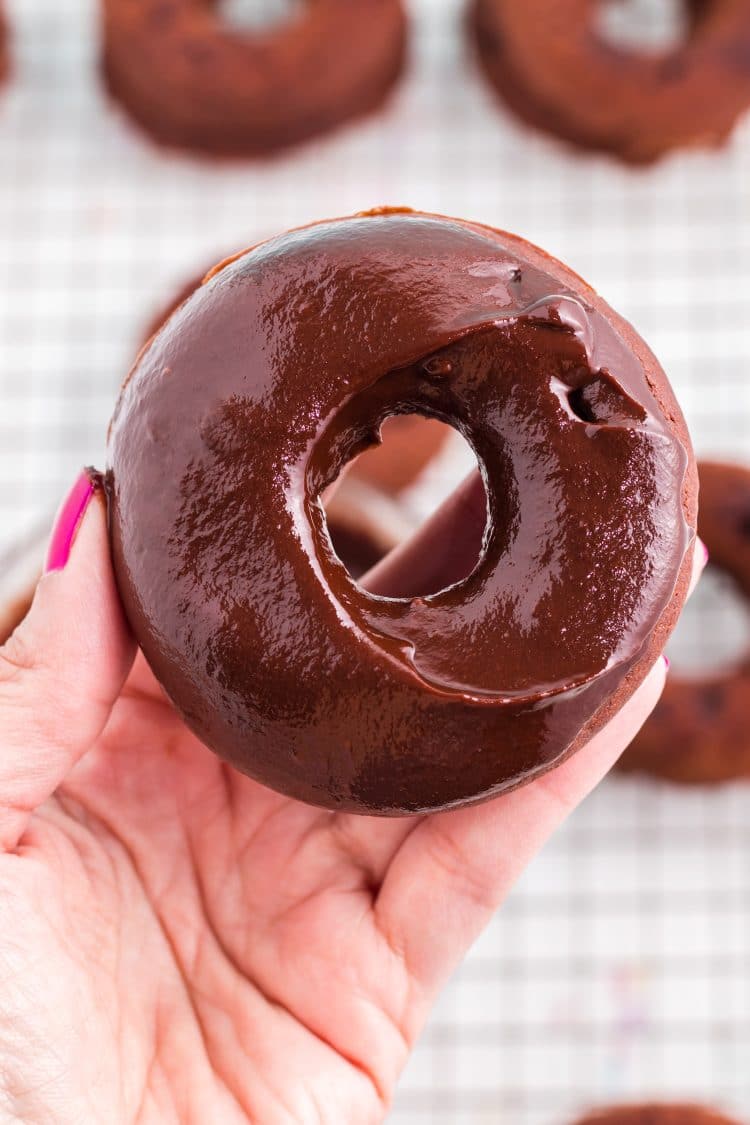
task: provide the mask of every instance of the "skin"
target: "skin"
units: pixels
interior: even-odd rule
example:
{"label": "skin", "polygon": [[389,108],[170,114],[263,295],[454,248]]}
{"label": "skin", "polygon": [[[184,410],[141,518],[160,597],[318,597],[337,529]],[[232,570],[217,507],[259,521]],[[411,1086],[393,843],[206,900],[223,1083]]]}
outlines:
{"label": "skin", "polygon": [[654,706],[664,684],[665,664],[660,660],[625,707],[591,743],[554,772],[491,803],[424,818],[381,820],[321,811],[286,799],[235,773],[204,748],[181,724],[135,649],[121,612],[109,560],[103,504],[97,495],[87,508],[66,567],[42,578],[30,613],[0,655],[0,1122],[49,1125],[168,1122],[282,1125],[367,1125],[383,1120],[397,1079],[440,987],[549,835],[607,772]]}

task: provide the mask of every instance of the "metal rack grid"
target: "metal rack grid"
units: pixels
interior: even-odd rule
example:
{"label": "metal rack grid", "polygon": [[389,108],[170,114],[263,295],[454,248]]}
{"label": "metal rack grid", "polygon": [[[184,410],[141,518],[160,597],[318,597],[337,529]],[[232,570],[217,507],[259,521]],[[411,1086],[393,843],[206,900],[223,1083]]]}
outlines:
{"label": "metal rack grid", "polygon": [[[15,75],[0,95],[0,547],[7,545],[48,511],[82,462],[101,463],[106,420],[144,325],[184,280],[229,250],[293,224],[387,202],[473,217],[523,234],[571,263],[637,325],[670,372],[700,452],[750,458],[750,320],[750,129],[746,123],[722,152],[679,155],[650,171],[629,171],[606,159],[575,154],[525,129],[494,103],[465,48],[460,0],[413,0],[413,47],[409,73],[383,113],[269,164],[206,165],[154,149],[105,98],[97,72],[96,0],[10,0]],[[446,990],[401,1085],[391,1124],[563,1125],[585,1104],[650,1096],[699,1097],[750,1117],[750,787],[688,792],[636,781],[609,780],[590,798],[532,867]],[[712,634],[693,613],[692,646],[709,650]]]}

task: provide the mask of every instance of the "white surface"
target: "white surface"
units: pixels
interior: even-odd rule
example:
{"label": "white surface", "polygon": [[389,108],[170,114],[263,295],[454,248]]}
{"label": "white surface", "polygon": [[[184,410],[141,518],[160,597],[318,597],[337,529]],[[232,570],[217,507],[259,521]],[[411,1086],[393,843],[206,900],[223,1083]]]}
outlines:
{"label": "white surface", "polygon": [[[105,425],[146,321],[183,281],[226,252],[295,223],[384,203],[411,205],[475,218],[520,232],[569,262],[633,320],[663,361],[683,404],[700,452],[750,457],[750,130],[746,123],[723,152],[676,156],[653,171],[632,172],[604,159],[578,155],[526,130],[495,105],[464,49],[460,4],[427,0],[414,4],[413,60],[407,77],[383,114],[267,165],[212,166],[170,157],[150,145],[105,98],[97,74],[96,4],[91,0],[15,0],[8,5],[15,35],[13,82],[0,93],[0,545],[9,542],[52,506],[82,463],[102,461]],[[403,1080],[392,1123],[562,1125],[585,1103],[654,1095],[714,1099],[750,1117],[750,787],[688,793],[633,782],[608,781],[539,858],[448,989]]]}

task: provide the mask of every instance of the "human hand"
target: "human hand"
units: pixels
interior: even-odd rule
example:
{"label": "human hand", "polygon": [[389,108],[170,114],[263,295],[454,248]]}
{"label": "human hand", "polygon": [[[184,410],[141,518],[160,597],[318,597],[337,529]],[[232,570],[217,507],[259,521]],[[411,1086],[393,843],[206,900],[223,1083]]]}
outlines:
{"label": "human hand", "polygon": [[[0,1121],[47,1125],[169,1122],[355,1125],[383,1120],[398,1077],[439,989],[545,840],[609,769],[652,709],[663,687],[666,665],[660,660],[618,715],[579,754],[531,784],[483,805],[420,818],[374,819],[324,811],[294,802],[239,775],[204,748],[175,715],[135,647],[122,616],[109,559],[104,504],[82,477],[52,558],[55,568],[41,580],[30,614],[0,655]],[[79,507],[84,513],[68,556]]]}

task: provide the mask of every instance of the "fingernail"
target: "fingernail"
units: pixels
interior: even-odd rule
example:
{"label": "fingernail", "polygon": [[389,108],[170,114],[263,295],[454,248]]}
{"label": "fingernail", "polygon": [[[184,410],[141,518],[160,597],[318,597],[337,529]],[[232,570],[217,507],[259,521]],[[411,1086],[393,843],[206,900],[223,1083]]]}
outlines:
{"label": "fingernail", "polygon": [[669,659],[666,655],[663,655],[662,658],[667,672],[669,671],[671,664],[671,663]]}
{"label": "fingernail", "polygon": [[48,547],[44,569],[45,574],[63,569],[68,562],[75,537],[79,526],[95,490],[91,477],[87,471],[83,470],[77,479],[60,507],[56,516]]}
{"label": "fingernail", "polygon": [[708,564],[710,557],[709,551],[705,543],[701,539],[701,546],[703,550],[704,560],[704,566]]}

